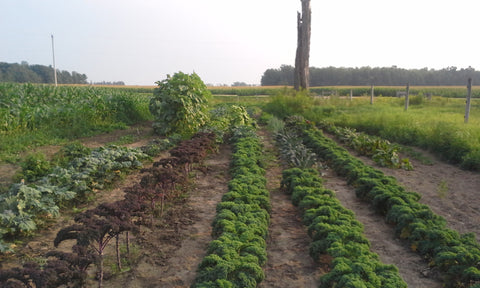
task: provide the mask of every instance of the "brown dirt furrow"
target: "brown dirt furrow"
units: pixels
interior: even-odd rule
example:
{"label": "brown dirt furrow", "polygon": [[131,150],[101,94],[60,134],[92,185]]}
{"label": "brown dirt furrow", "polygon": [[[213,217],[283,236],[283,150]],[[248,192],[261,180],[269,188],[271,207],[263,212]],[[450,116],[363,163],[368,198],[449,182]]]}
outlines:
{"label": "brown dirt furrow", "polygon": [[[439,158],[428,152],[417,148],[413,148],[418,152],[432,162],[432,164],[425,164],[421,161],[417,159],[409,158],[410,163],[412,163],[414,170],[410,171],[406,171],[402,169],[392,169],[384,167],[379,167],[370,157],[358,156],[356,152],[348,149],[351,154],[354,155],[366,164],[374,167],[382,171],[386,175],[395,177],[401,185],[409,191],[418,192],[421,196],[420,203],[427,205],[432,209],[432,211],[446,219],[448,227],[461,233],[475,233],[477,239],[480,239],[480,199],[478,196],[480,185],[480,173],[463,170],[456,166],[443,162]],[[331,135],[329,137],[335,140]]]}
{"label": "brown dirt furrow", "polygon": [[139,240],[140,252],[139,260],[129,272],[119,275],[106,283],[105,287],[166,287],[189,287],[195,279],[197,267],[205,255],[211,239],[211,225],[216,213],[216,206],[228,189],[227,185],[229,178],[228,171],[230,160],[231,148],[223,145],[218,154],[211,155],[205,162],[207,169],[206,173],[198,171],[194,180],[194,184],[187,197],[178,201],[168,209],[163,218],[157,221],[153,231],[145,229]]}
{"label": "brown dirt furrow", "polygon": [[319,267],[319,264],[315,263],[309,254],[308,248],[311,241],[307,234],[306,229],[303,225],[297,208],[292,205],[290,201],[289,196],[280,191],[271,191],[272,208],[271,220],[267,245],[268,260],[265,269],[266,278],[258,287],[318,287],[320,276],[325,273],[323,269]]}
{"label": "brown dirt furrow", "polygon": [[393,227],[387,224],[383,216],[376,214],[368,204],[358,199],[355,194],[354,188],[348,185],[344,179],[337,176],[330,170],[326,170],[323,179],[325,179],[324,186],[328,189],[335,191],[337,197],[345,208],[352,210],[355,214],[356,219],[364,225],[364,232],[371,244],[371,251],[378,254],[381,261],[385,264],[392,264],[398,267],[401,276],[408,285],[408,287],[424,288],[438,288],[443,287],[443,283],[439,280],[437,275],[428,268],[428,263],[422,259],[422,257],[416,253],[411,251],[405,242],[395,237],[395,233]]}
{"label": "brown dirt furrow", "polygon": [[[270,192],[270,198],[272,207],[269,231],[269,235],[267,241],[267,252],[268,258],[265,270],[266,279],[258,285],[263,288],[272,287],[318,287],[320,276],[325,273],[320,264],[315,263],[309,254],[309,245],[311,241],[301,220],[301,216],[298,210],[291,202],[290,197],[280,190],[282,168],[277,160],[272,160],[267,169],[266,175],[267,181],[267,188]],[[270,150],[274,150],[273,138],[265,131],[260,131],[262,138],[263,136],[265,149]]]}
{"label": "brown dirt furrow", "polygon": [[[471,232],[476,234],[477,239],[480,239],[480,199],[478,195],[480,187],[480,173],[463,170],[456,166],[445,163],[430,155],[430,158],[434,160],[432,165],[426,165],[415,159],[410,159],[414,167],[414,171],[407,171],[399,169],[392,169],[381,167],[375,167],[388,175],[397,178],[398,182],[409,191],[413,191],[419,193],[422,197],[419,202],[429,206],[432,211],[446,219],[448,227],[462,233],[466,233]],[[371,159],[365,158],[361,160],[370,165],[375,165]]]}

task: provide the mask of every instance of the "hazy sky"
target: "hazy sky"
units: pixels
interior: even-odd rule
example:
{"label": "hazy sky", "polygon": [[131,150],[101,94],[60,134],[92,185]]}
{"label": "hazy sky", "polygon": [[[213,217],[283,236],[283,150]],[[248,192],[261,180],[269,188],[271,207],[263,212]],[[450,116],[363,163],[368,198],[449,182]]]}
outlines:
{"label": "hazy sky", "polygon": [[[281,64],[294,65],[297,35],[296,14],[302,8],[299,0],[0,0],[0,62],[52,65],[51,34],[54,34],[57,69],[85,73],[90,81],[122,81],[130,85],[151,85],[178,71],[187,73],[196,72],[205,83],[229,85],[236,81],[258,84],[264,71],[269,68],[279,68]],[[396,0],[312,0],[312,35],[310,66],[358,67],[367,66],[375,67],[430,68],[439,69],[451,66],[480,69],[478,26],[479,5],[477,0]]]}

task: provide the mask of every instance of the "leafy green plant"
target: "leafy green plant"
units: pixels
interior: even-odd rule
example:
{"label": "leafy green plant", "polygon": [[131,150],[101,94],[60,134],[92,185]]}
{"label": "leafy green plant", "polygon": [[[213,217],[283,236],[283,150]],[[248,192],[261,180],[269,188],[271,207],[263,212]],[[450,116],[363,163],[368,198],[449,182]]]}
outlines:
{"label": "leafy green plant", "polygon": [[302,141],[296,133],[285,130],[279,132],[275,134],[275,138],[277,143],[280,148],[280,154],[282,159],[289,165],[293,167],[310,168],[316,165],[318,161],[315,153],[314,153],[302,143]]}
{"label": "leafy green plant", "polygon": [[387,140],[378,137],[356,132],[355,129],[338,127],[332,126],[324,127],[334,133],[343,143],[352,148],[360,154],[372,157],[372,159],[382,167],[399,168],[406,170],[414,170],[408,158],[401,159],[399,153],[399,146],[392,144]]}
{"label": "leafy green plant", "polygon": [[154,94],[150,102],[150,111],[155,118],[154,127],[155,132],[160,135],[169,135],[173,133],[178,133],[186,135],[191,135],[207,122],[208,118],[207,108],[209,99],[211,95],[207,88],[198,75],[194,73],[190,75],[178,72],[172,76],[168,75],[166,80],[157,81],[158,88],[155,89]]}
{"label": "leafy green plant", "polygon": [[56,163],[57,165],[58,166],[62,167],[66,167],[70,162],[77,158],[85,157],[90,154],[92,150],[78,142],[74,142],[66,145],[61,148],[59,152],[55,153],[52,162]]}
{"label": "leafy green plant", "polygon": [[253,125],[254,123],[253,119],[249,115],[245,107],[239,105],[231,104],[223,104],[215,107],[214,109],[210,110],[210,114],[209,121],[202,127],[201,131],[207,131],[214,132],[217,137],[217,142],[219,143],[223,142],[226,138],[230,137],[233,131],[236,127],[248,125]]}
{"label": "leafy green plant", "polygon": [[28,155],[25,159],[20,165],[22,169],[21,173],[15,177],[18,182],[22,179],[27,182],[33,182],[46,175],[51,171],[52,167],[51,163],[46,158],[45,154],[41,153],[33,153]]}
{"label": "leafy green plant", "polygon": [[402,280],[396,267],[392,265],[386,265],[380,262],[377,254],[370,251],[370,244],[363,234],[363,225],[354,218],[354,213],[341,205],[334,192],[324,188],[316,170],[308,169],[293,168],[283,171],[282,184],[288,194],[291,194],[292,202],[299,207],[302,212],[303,223],[308,227],[308,233],[312,240],[310,247],[310,254],[314,260],[318,260],[321,255],[329,255],[334,258],[329,272],[320,278],[321,283],[320,287],[376,287],[380,288],[387,287],[407,287],[406,283]]}
{"label": "leafy green plant", "polygon": [[267,259],[265,239],[268,231],[268,225],[270,217],[268,212],[270,209],[269,194],[266,188],[265,170],[259,166],[262,149],[259,140],[251,126],[241,126],[233,130],[232,140],[234,147],[234,152],[232,156],[231,169],[232,179],[229,183],[229,191],[222,197],[222,202],[217,205],[217,214],[213,223],[212,236],[216,238],[210,243],[207,254],[199,265],[196,279],[192,287],[256,287],[265,277],[261,266],[265,264]]}
{"label": "leafy green plant", "polygon": [[[266,123],[269,130],[270,131],[275,134],[280,132],[284,129],[285,125],[283,121],[278,118],[274,116],[270,115],[270,116],[267,121],[267,123]],[[265,113],[263,114],[267,114],[269,113]]]}
{"label": "leafy green plant", "polygon": [[[32,183],[21,183],[13,184],[6,193],[0,194],[0,238],[9,240],[15,236],[29,234],[36,230],[38,225],[43,223],[47,219],[58,216],[60,207],[67,205],[71,205],[73,201],[82,202],[87,201],[94,195],[94,191],[104,188],[120,177],[123,172],[143,166],[140,161],[149,157],[136,149],[114,146],[107,146],[93,150],[89,155],[78,158],[74,158],[64,167],[57,166],[51,170],[49,174]],[[85,152],[76,145],[73,149],[67,148],[63,160],[67,159],[76,155],[81,155]],[[0,243],[4,250],[8,249],[9,245]],[[80,149],[83,152],[77,153]]]}
{"label": "leafy green plant", "polygon": [[442,180],[438,185],[437,190],[438,196],[442,199],[446,197],[449,190],[448,183],[444,180]]}

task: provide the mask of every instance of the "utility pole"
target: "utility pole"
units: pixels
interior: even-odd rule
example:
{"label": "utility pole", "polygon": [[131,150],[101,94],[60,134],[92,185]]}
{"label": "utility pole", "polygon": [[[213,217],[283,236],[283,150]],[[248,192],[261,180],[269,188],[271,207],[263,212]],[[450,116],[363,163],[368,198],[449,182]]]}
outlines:
{"label": "utility pole", "polygon": [[54,45],[54,38],[53,34],[51,34],[52,44],[52,49],[53,61],[54,77],[55,86],[56,88],[58,84],[57,83],[57,73],[55,64],[55,60]]}

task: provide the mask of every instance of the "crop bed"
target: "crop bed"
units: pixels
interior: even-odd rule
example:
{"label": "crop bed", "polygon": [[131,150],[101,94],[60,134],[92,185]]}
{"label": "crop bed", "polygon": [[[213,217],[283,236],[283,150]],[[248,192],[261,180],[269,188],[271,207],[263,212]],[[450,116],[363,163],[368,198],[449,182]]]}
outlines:
{"label": "crop bed", "polygon": [[419,203],[420,195],[413,192],[408,192],[392,177],[385,176],[382,172],[367,165],[352,156],[348,152],[326,137],[318,130],[307,124],[303,124],[303,135],[306,145],[310,147],[340,175],[345,177],[349,184],[355,187],[357,197],[371,204],[373,209],[378,213],[385,216],[386,221],[395,226],[395,232],[398,237],[408,241],[412,250],[416,251],[427,259],[430,265],[440,270],[444,274],[445,287],[480,287],[480,273],[479,269],[480,251],[480,246],[473,233],[460,234],[456,231],[448,228],[444,218],[435,214],[428,206]]}

